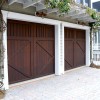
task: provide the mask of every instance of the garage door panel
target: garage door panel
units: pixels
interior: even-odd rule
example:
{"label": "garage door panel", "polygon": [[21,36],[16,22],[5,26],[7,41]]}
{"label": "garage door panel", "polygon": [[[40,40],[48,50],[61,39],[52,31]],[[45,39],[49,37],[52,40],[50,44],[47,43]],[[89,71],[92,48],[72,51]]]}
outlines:
{"label": "garage door panel", "polygon": [[65,40],[65,59],[71,61],[72,64],[73,54],[73,48],[74,44],[73,41],[69,41]]}
{"label": "garage door panel", "polygon": [[85,52],[85,41],[83,40],[78,40],[76,41],[80,48],[83,52],[84,54]]}
{"label": "garage door panel", "polygon": [[[54,55],[53,57],[52,52],[54,52],[53,45],[54,47],[54,45],[53,41],[46,41],[48,40],[44,41],[46,40],[42,41],[44,40],[40,41],[41,40],[37,41],[36,48],[36,63],[37,61],[36,65],[37,71],[37,76],[41,76],[52,73],[53,72],[54,72],[53,68],[54,70],[54,64],[52,64],[54,60]],[[50,69],[51,71],[52,72],[49,71]]]}
{"label": "garage door panel", "polygon": [[71,69],[77,67],[84,65],[85,65],[85,31],[83,30],[74,29],[68,28],[63,29],[66,31],[64,31],[65,33],[65,70]]}
{"label": "garage door panel", "polygon": [[14,40],[8,40],[8,49],[13,48],[10,50],[13,50],[9,53],[8,51],[9,60],[8,58],[9,62],[9,64],[13,67],[15,68],[13,69],[17,69],[21,71],[21,72],[26,74],[30,76],[31,67],[29,66],[31,66],[30,63],[30,56],[31,58],[30,49],[30,42],[28,41]]}
{"label": "garage door panel", "polygon": [[72,68],[74,66],[66,60],[65,61],[65,70],[68,70]]}
{"label": "garage door panel", "polygon": [[51,74],[55,73],[54,72],[54,67],[50,67],[53,66],[54,66],[54,59],[50,58],[52,59],[49,59],[48,63],[44,64],[46,65],[40,67],[40,70],[38,70],[37,77],[43,76]]}
{"label": "garage door panel", "polygon": [[81,48],[80,47],[76,42],[75,45],[74,51],[75,49],[74,58],[74,66],[77,67],[81,66],[85,64],[85,55]]}
{"label": "garage door panel", "polygon": [[21,81],[38,77],[54,73],[54,66],[55,68],[54,59],[55,55],[54,54],[54,26],[50,25],[34,23],[20,21],[14,20],[8,20],[8,34],[7,32],[8,38],[8,62],[9,68],[8,66],[9,72],[9,79],[10,83],[18,82]]}
{"label": "garage door panel", "polygon": [[36,49],[37,51],[40,47],[41,50],[40,51],[42,50],[51,57],[55,56],[54,55],[54,41],[42,41],[44,40],[40,41],[37,40],[36,46],[39,46],[37,47],[39,48],[35,47],[38,49]]}
{"label": "garage door panel", "polygon": [[54,57],[54,40],[37,40],[37,43],[35,43],[39,46],[52,57],[53,55]]}
{"label": "garage door panel", "polygon": [[8,72],[12,74],[9,74],[9,82],[12,83],[23,81],[30,78],[28,77],[30,76],[28,76],[23,73],[19,71],[14,69],[14,68],[9,65],[7,66],[9,67]]}
{"label": "garage door panel", "polygon": [[[70,67],[72,67],[73,66],[73,45],[74,45],[74,42],[72,40],[65,40],[65,63],[67,63],[65,64],[66,66],[65,66],[65,69],[70,69]],[[66,64],[67,64],[67,65]],[[68,68],[67,68],[68,67]]]}
{"label": "garage door panel", "polygon": [[[46,64],[49,60],[51,57],[46,51],[45,52],[43,48],[42,48],[38,45],[35,47],[37,48],[36,51],[36,60],[37,64],[36,62],[37,66],[41,66],[47,65]],[[40,63],[41,63],[41,64],[40,65]],[[38,67],[38,68],[39,68],[40,67]]]}

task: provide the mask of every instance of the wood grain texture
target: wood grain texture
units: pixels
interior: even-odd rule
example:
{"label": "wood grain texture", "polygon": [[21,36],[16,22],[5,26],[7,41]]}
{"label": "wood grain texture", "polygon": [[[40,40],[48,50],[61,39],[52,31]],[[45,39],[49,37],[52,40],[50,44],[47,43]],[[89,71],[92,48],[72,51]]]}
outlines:
{"label": "wood grain texture", "polygon": [[20,21],[14,20],[8,20],[8,24],[7,22],[8,28],[7,36],[8,38],[8,66],[9,72],[8,70],[9,76],[9,81],[10,83],[14,83],[25,80],[34,78],[39,77],[46,75],[48,75],[54,73],[55,64],[54,63],[54,55],[55,57],[54,48],[54,26],[42,24],[33,23]]}
{"label": "wood grain texture", "polygon": [[64,28],[65,34],[65,70],[71,69],[77,67],[81,67],[79,66],[85,65],[85,31],[83,30],[74,29],[68,28]]}

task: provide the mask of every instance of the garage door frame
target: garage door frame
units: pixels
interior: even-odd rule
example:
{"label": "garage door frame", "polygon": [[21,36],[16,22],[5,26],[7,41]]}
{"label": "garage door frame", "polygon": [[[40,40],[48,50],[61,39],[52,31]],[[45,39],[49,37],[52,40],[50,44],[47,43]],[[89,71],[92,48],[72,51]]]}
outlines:
{"label": "garage door frame", "polygon": [[[59,40],[60,38],[60,21],[55,20],[51,19],[44,18],[28,15],[17,13],[11,12],[7,13],[9,12],[7,11],[2,10],[4,20],[7,24],[7,19],[17,20],[22,21],[32,22],[37,23],[41,23],[45,24],[54,25],[55,27],[55,75],[60,75],[62,74],[61,70],[60,70],[62,66],[61,67],[60,61],[60,57],[59,52],[60,54],[59,48],[60,50],[60,44],[59,46],[60,42]],[[4,39],[3,37],[4,42],[3,40],[5,50],[4,55],[5,56],[4,61],[4,79],[3,84],[4,82],[4,88],[7,89],[9,88],[8,75],[8,64],[7,49],[7,29],[3,34]]]}
{"label": "garage door frame", "polygon": [[[88,66],[90,65],[90,27],[85,26],[71,23],[64,22],[62,23],[62,27],[64,30],[64,27],[78,29],[85,30],[86,31],[85,34],[86,43],[85,41],[86,45],[85,44],[86,48],[85,46],[86,50],[84,51],[86,52],[85,56],[86,54],[85,59],[85,65]],[[65,34],[64,31],[63,32],[63,34]],[[64,44],[63,43],[63,45],[64,45]],[[64,58],[64,57],[63,56],[63,58]]]}
{"label": "garage door frame", "polygon": [[[55,75],[59,75],[64,74],[64,27],[70,27],[75,28],[82,29],[86,30],[86,65],[89,65],[90,61],[89,58],[90,60],[90,51],[89,53],[90,49],[89,38],[90,28],[88,26],[84,26],[84,27],[81,25],[74,24],[66,22],[64,22],[56,20],[44,18],[34,16],[22,14],[18,13],[10,12],[2,10],[4,20],[7,24],[7,19],[19,20],[24,21],[37,23],[41,23],[46,24],[55,25]],[[7,29],[3,34],[3,42],[5,50],[4,55],[4,77],[3,84],[4,82],[4,87],[3,87],[5,90],[9,88],[8,77],[8,61],[7,57],[8,59],[7,54]]]}
{"label": "garage door frame", "polygon": [[49,75],[54,74],[55,62],[54,60],[55,56],[55,52],[54,54],[55,48],[54,43],[55,39],[54,32],[54,25],[41,24],[25,22],[26,21],[10,20],[8,18],[7,27],[8,25],[7,36],[8,56],[8,67],[9,83],[14,84],[12,83],[22,82],[26,80],[30,80],[31,79],[45,76]]}
{"label": "garage door frame", "polygon": [[72,28],[64,27],[64,30],[65,34],[64,32],[65,40],[64,39],[65,47],[65,52],[64,50],[65,54],[65,70],[67,70],[75,68],[82,66],[86,64],[85,61],[86,57],[85,59],[85,53],[86,55],[85,50],[85,44],[86,46],[85,39],[85,30],[83,30]]}

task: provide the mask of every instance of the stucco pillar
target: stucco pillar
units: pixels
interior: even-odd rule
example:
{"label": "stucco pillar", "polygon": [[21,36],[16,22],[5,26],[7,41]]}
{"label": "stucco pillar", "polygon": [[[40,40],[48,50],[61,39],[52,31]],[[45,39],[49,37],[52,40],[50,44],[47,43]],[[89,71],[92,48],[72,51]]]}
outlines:
{"label": "stucco pillar", "polygon": [[60,75],[64,74],[64,31],[62,30],[64,30],[62,26],[62,24],[57,24],[59,25],[55,25],[55,75]]}
{"label": "stucco pillar", "polygon": [[90,29],[86,30],[86,66],[89,66],[90,64]]}
{"label": "stucco pillar", "polygon": [[[9,88],[8,85],[8,65],[7,52],[7,27],[6,29],[3,33],[3,40],[4,54],[4,77],[3,84],[4,82],[4,87],[3,87],[5,90]],[[6,12],[2,11],[3,17],[4,22],[5,20],[6,26],[7,24],[7,18],[8,12]]]}
{"label": "stucco pillar", "polygon": [[3,61],[4,57],[3,55],[4,51],[3,46],[3,40],[2,42],[3,36],[1,31],[0,33],[0,79],[1,83],[4,77],[4,70],[3,72],[4,68],[4,61],[3,63],[4,59]]}

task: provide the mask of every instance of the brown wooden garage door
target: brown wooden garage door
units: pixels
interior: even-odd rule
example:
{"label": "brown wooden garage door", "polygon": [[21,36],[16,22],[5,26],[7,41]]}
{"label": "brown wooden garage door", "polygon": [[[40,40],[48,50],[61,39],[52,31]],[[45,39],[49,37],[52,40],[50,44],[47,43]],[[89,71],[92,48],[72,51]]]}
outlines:
{"label": "brown wooden garage door", "polygon": [[85,65],[85,31],[83,30],[74,29],[68,28],[66,28],[64,29],[65,33],[65,70],[71,69],[77,67],[84,65]]}
{"label": "brown wooden garage door", "polygon": [[54,57],[55,55],[54,50],[54,26],[42,24],[31,23],[18,21],[12,20],[8,20],[8,66],[9,72],[8,70],[9,76],[9,82],[12,83],[13,83],[29,79],[39,77],[46,75],[48,75],[54,73]]}

